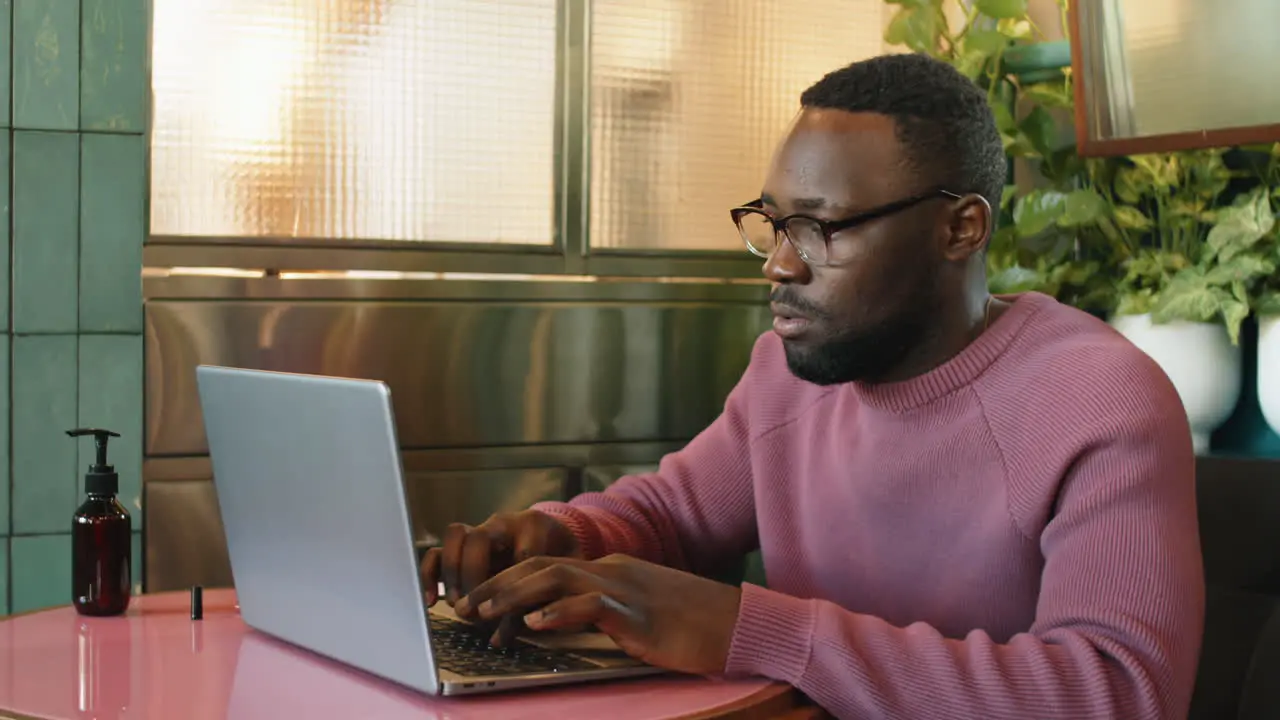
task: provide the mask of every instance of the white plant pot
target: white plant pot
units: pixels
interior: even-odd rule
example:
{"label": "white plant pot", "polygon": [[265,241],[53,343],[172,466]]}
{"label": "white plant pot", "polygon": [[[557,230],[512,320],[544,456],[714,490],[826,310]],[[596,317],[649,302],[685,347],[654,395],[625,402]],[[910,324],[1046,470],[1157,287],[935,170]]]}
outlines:
{"label": "white plant pot", "polygon": [[1259,317],[1259,329],[1257,359],[1257,386],[1258,398],[1263,416],[1273,431],[1280,435],[1280,314]]}
{"label": "white plant pot", "polygon": [[1210,434],[1226,421],[1236,407],[1240,397],[1242,380],[1242,358],[1239,347],[1232,344],[1226,328],[1220,323],[1205,323],[1177,321],[1155,325],[1149,314],[1116,316],[1110,324],[1148,355],[1162,368],[1177,390],[1188,417],[1195,452],[1200,455],[1208,452]]}

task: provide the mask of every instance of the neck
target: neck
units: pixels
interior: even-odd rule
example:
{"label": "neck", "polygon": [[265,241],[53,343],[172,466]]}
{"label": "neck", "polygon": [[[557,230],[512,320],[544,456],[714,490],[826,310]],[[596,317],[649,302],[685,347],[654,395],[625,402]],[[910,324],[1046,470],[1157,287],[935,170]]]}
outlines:
{"label": "neck", "polygon": [[917,345],[888,373],[874,381],[878,384],[898,382],[922,375],[942,365],[957,355],[983,332],[994,317],[996,300],[987,292],[985,284],[981,287],[976,287],[967,292],[963,302],[952,304],[942,303],[937,320]]}
{"label": "neck", "polygon": [[1004,354],[1021,330],[1027,320],[1041,309],[1056,303],[1053,299],[1038,293],[1024,293],[1008,302],[993,300],[991,308],[991,326],[984,332],[979,332],[983,327],[979,323],[975,328],[976,338],[966,343],[948,359],[928,370],[906,378],[902,382],[880,384],[861,382],[851,383],[850,388],[859,400],[870,407],[893,412],[902,412],[932,401],[974,381]]}

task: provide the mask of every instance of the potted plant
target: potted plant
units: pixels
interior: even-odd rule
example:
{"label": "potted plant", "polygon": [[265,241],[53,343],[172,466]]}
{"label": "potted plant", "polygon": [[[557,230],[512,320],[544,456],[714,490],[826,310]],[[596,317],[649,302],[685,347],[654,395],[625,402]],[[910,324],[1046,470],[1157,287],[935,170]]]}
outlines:
{"label": "potted plant", "polygon": [[1198,151],[1133,157],[1130,164],[1116,170],[1107,193],[1126,254],[1112,325],[1163,367],[1177,389],[1187,411],[1197,452],[1207,451],[1209,435],[1230,416],[1240,397],[1242,367],[1238,340],[1241,323],[1250,315],[1251,287],[1276,269],[1266,256],[1263,240],[1274,224],[1266,187],[1257,184],[1224,207],[1227,190],[1236,174],[1224,162],[1225,150]]}
{"label": "potted plant", "polygon": [[[1274,273],[1259,280],[1252,302],[1258,323],[1257,376],[1258,399],[1264,418],[1273,431],[1280,435],[1280,274]],[[1259,175],[1265,188],[1269,188],[1272,209],[1280,213],[1280,142],[1271,147],[1256,149],[1253,156],[1266,158],[1259,165]],[[1262,244],[1261,255],[1280,269],[1280,220],[1273,219],[1271,231]]]}

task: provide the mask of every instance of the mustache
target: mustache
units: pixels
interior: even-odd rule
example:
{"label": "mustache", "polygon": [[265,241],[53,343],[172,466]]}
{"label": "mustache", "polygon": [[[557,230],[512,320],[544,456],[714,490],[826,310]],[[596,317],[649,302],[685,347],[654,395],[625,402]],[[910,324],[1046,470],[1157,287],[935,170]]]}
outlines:
{"label": "mustache", "polygon": [[825,318],[826,314],[824,310],[813,303],[800,296],[791,286],[780,286],[770,291],[770,302],[786,306],[798,312],[815,319]]}

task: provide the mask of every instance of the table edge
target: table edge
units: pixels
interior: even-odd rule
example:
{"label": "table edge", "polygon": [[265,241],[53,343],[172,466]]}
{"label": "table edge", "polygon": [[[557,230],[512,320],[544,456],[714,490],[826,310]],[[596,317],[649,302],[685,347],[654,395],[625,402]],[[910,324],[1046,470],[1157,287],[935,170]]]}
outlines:
{"label": "table edge", "polygon": [[50,719],[37,716],[27,715],[18,713],[15,711],[0,709],[0,720],[48,720]]}
{"label": "table edge", "polygon": [[800,697],[798,691],[789,684],[771,680],[769,685],[758,690],[745,697],[723,705],[676,718],[673,720],[766,720],[780,716],[785,712],[800,706]]}
{"label": "table edge", "polygon": [[[783,715],[787,711],[801,706],[799,692],[788,683],[770,680],[769,684],[745,697],[720,706],[677,717],[672,720],[765,720]],[[45,607],[10,614],[0,617],[0,623],[27,616],[73,608],[72,602],[59,605]],[[24,714],[0,708],[0,720],[51,720],[44,717]],[[146,596],[180,595],[182,590],[172,590],[153,593],[141,593]],[[232,588],[212,588],[219,590],[235,590]]]}

